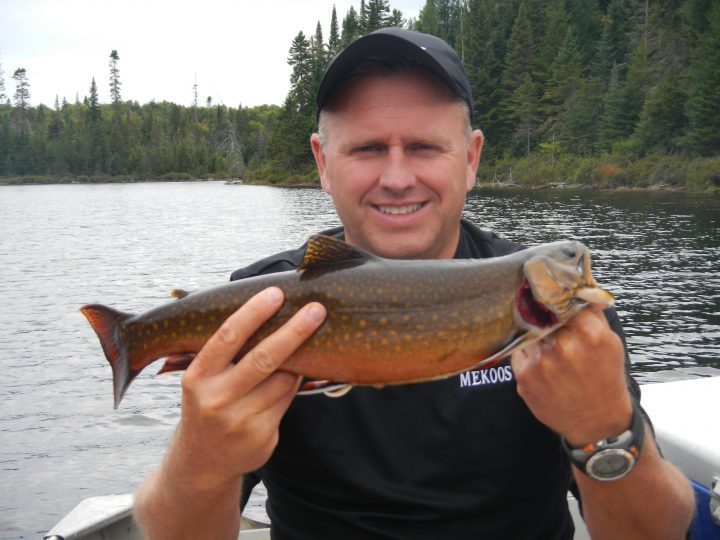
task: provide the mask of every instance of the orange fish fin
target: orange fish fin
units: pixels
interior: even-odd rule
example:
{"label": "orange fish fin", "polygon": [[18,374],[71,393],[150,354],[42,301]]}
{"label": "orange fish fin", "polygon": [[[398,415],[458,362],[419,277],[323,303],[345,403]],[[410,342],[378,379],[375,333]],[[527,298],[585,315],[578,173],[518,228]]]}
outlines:
{"label": "orange fish fin", "polygon": [[188,291],[181,289],[174,289],[170,292],[170,296],[177,299],[180,299],[184,298],[190,294],[192,294]]}
{"label": "orange fish fin", "polygon": [[194,359],[196,353],[179,353],[181,354],[176,354],[166,357],[164,364],[156,374],[160,375],[178,371],[182,371],[186,370]]}
{"label": "orange fish fin", "polygon": [[81,307],[81,311],[88,321],[97,335],[107,359],[111,366],[113,374],[114,408],[117,408],[124,394],[132,381],[140,371],[131,368],[127,353],[127,349],[123,339],[122,333],[118,331],[122,323],[133,316],[99,304],[92,304]]}
{"label": "orange fish fin", "polygon": [[369,260],[376,258],[372,255],[341,240],[325,235],[315,235],[309,238],[304,258],[297,270],[303,271],[302,279],[311,279],[327,273],[342,269],[358,266]]}
{"label": "orange fish fin", "polygon": [[534,342],[537,341],[550,334],[563,325],[563,322],[540,330],[535,330],[523,333],[515,338],[499,351],[488,357],[482,360],[471,369],[486,369],[498,363],[505,357],[510,355],[514,352],[521,349]]}

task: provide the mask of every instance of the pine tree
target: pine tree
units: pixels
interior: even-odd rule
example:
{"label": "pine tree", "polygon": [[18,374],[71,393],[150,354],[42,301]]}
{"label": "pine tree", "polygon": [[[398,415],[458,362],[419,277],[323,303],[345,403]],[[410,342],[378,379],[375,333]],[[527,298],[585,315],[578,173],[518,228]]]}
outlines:
{"label": "pine tree", "polygon": [[594,59],[596,49],[596,45],[602,34],[601,16],[597,4],[597,0],[566,0],[566,4],[570,23],[575,29],[578,42],[578,46],[582,59],[584,65],[590,65]]}
{"label": "pine tree", "polygon": [[529,73],[525,73],[522,82],[513,92],[509,99],[511,113],[507,119],[511,121],[512,129],[512,144],[504,150],[514,155],[522,155],[529,156],[536,143],[535,139],[539,125],[538,113],[539,105],[538,90]]}
{"label": "pine tree", "polygon": [[684,143],[687,152],[703,156],[710,156],[720,152],[720,4],[716,3],[709,14],[707,30],[702,34],[692,55],[692,64],[689,70],[689,94],[685,109],[689,123]]}
{"label": "pine tree", "polygon": [[633,137],[642,153],[654,152],[667,153],[675,153],[679,148],[680,135],[685,129],[687,122],[684,112],[684,107],[687,97],[677,76],[670,75],[661,81],[649,94],[645,100]]}
{"label": "pine tree", "polygon": [[388,0],[368,0],[366,5],[367,13],[367,17],[365,25],[365,33],[370,33],[383,27],[385,27],[390,11]]}
{"label": "pine tree", "polygon": [[119,70],[117,64],[119,57],[117,50],[111,50],[109,66],[110,68],[110,89],[111,103],[116,107],[120,105],[122,101],[120,89],[121,83],[119,79]]}
{"label": "pine tree", "polygon": [[4,76],[4,72],[2,68],[2,64],[0,61],[0,104],[2,104],[7,98],[5,83]]}
{"label": "pine tree", "polygon": [[503,115],[499,107],[502,94],[499,82],[502,74],[505,30],[503,26],[504,9],[498,9],[498,4],[491,0],[472,0],[468,2],[463,41],[464,56],[463,61],[470,82],[474,101],[473,105],[477,120],[486,137],[487,143],[484,153],[485,157],[493,157],[496,148],[501,146]]}
{"label": "pine tree", "polygon": [[336,10],[335,6],[333,6],[331,18],[330,30],[329,35],[327,47],[327,52],[330,59],[334,57],[340,50],[341,44],[339,32],[338,22]]}
{"label": "pine tree", "polygon": [[26,68],[19,68],[15,70],[12,78],[16,81],[16,91],[14,95],[15,106],[24,111],[29,108],[29,104],[30,94],[29,89],[30,85],[27,78]]}
{"label": "pine tree", "polygon": [[[511,144],[508,138],[513,138],[518,128],[514,108],[517,102],[517,93],[521,87],[528,89],[526,82],[529,75],[534,87],[533,75],[535,64],[535,48],[532,29],[527,8],[527,0],[522,0],[514,22],[510,38],[507,44],[507,52],[505,56],[500,89],[502,93],[499,106],[500,112],[499,122],[502,126],[502,131],[499,135],[497,142],[503,146]],[[528,95],[524,95],[523,99],[528,99]]]}
{"label": "pine tree", "polygon": [[315,71],[315,64],[310,43],[301,30],[293,40],[289,53],[288,63],[292,68],[290,80],[291,85],[290,92],[293,102],[298,110],[306,114],[314,107],[314,96],[312,93],[312,87]]}
{"label": "pine tree", "polygon": [[406,20],[404,19],[402,11],[397,9],[393,9],[389,17],[386,22],[386,26],[391,27],[406,27]]}
{"label": "pine tree", "polygon": [[523,83],[526,74],[532,74],[536,58],[536,49],[533,39],[533,34],[527,7],[527,0],[523,0],[518,11],[507,46],[507,51],[502,79],[502,85],[505,91],[509,94]]}
{"label": "pine tree", "polygon": [[564,0],[551,0],[546,10],[546,18],[544,22],[544,32],[540,44],[538,54],[538,66],[539,76],[541,81],[546,81],[549,75],[550,67],[554,62],[565,38],[568,27],[568,19],[564,3]]}
{"label": "pine tree", "polygon": [[361,21],[356,10],[351,6],[348,10],[342,22],[341,41],[341,46],[344,48],[362,34]]}
{"label": "pine tree", "polygon": [[363,35],[369,32],[367,30],[368,26],[368,11],[367,6],[365,0],[361,0],[358,17],[359,17],[359,21],[360,35]]}
{"label": "pine tree", "polygon": [[89,113],[88,117],[91,124],[98,124],[101,119],[101,112],[99,104],[99,100],[98,96],[97,87],[94,77],[93,77],[91,82],[89,98],[88,101]]}
{"label": "pine tree", "polygon": [[583,83],[582,72],[582,62],[577,42],[572,27],[568,27],[561,46],[549,70],[549,75],[543,96],[543,101],[546,105],[546,110],[551,124],[555,127],[567,101],[574,97],[575,93],[580,89]]}
{"label": "pine tree", "polygon": [[439,36],[440,30],[440,21],[435,0],[427,0],[418,15],[418,17],[415,23],[415,27],[417,31],[434,35]]}

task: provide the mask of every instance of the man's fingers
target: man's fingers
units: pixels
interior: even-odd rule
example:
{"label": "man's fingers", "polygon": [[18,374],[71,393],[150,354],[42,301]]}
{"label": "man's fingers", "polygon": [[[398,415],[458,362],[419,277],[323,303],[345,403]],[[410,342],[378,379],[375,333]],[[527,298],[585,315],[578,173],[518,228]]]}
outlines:
{"label": "man's fingers", "polygon": [[258,384],[281,366],[284,361],[303,343],[315,332],[325,319],[327,312],[321,304],[314,302],[303,307],[283,326],[266,338],[243,357],[239,363],[233,369],[232,375],[235,381],[236,389],[241,392],[247,392]]}
{"label": "man's fingers", "polygon": [[189,376],[200,375],[211,375],[219,373],[229,365],[248,338],[253,335],[262,324],[275,314],[282,304],[284,297],[282,290],[276,287],[270,287],[255,295],[240,308],[224,321],[218,330],[208,341],[187,370]]}

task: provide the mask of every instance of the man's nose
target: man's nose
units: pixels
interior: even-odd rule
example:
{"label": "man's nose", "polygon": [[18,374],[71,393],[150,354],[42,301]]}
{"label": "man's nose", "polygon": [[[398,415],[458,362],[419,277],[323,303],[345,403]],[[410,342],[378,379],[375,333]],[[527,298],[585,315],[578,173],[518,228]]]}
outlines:
{"label": "man's nose", "polygon": [[392,148],[388,151],[385,166],[381,174],[379,183],[381,187],[395,191],[401,191],[415,185],[416,179],[414,172],[409,162],[409,158],[401,148]]}

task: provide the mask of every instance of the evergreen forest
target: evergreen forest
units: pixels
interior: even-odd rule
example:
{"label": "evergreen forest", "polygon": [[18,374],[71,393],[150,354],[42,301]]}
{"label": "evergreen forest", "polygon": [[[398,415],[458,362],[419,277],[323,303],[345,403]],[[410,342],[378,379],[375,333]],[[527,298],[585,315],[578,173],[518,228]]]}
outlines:
{"label": "evergreen forest", "polygon": [[98,103],[97,81],[90,80],[86,97],[55,101],[54,107],[31,106],[31,74],[21,67],[12,70],[13,94],[0,64],[0,177],[6,182],[111,181],[211,178],[242,178],[247,182],[293,185],[319,185],[309,145],[310,134],[316,129],[315,92],[328,61],[343,47],[360,36],[385,26],[401,26],[437,35],[452,45],[461,57],[471,81],[477,125],[487,137],[478,181],[496,185],[575,186],[602,188],[633,187],[720,192],[720,3],[715,0],[426,0],[417,18],[406,18],[386,0],[363,0],[340,17],[333,6],[330,27],[325,34],[319,22],[313,32],[299,31],[289,42],[290,88],[283,104],[235,108],[198,99],[196,87],[192,107],[167,102],[140,104],[122,99],[120,54],[114,49],[107,59],[111,103]]}

